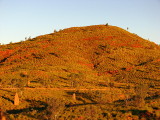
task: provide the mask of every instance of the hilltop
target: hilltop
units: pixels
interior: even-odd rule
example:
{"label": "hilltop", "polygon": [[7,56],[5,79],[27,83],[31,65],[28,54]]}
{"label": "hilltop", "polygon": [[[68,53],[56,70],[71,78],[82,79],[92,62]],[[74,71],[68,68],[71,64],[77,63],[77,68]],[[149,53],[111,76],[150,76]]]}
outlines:
{"label": "hilltop", "polygon": [[[0,105],[5,111],[10,119],[18,119],[25,120],[30,119],[34,120],[41,119],[46,120],[55,118],[56,116],[61,119],[82,119],[86,120],[99,119],[122,119],[124,120],[129,117],[137,120],[142,118],[151,119],[159,119],[160,99],[160,46],[154,43],[144,39],[134,33],[132,33],[116,26],[106,25],[91,25],[93,26],[77,27],[73,27],[65,29],[48,34],[39,36],[34,38],[30,38],[24,41],[0,46],[0,76],[1,94]],[[13,106],[13,97],[15,93],[19,93],[21,104],[18,106]]]}

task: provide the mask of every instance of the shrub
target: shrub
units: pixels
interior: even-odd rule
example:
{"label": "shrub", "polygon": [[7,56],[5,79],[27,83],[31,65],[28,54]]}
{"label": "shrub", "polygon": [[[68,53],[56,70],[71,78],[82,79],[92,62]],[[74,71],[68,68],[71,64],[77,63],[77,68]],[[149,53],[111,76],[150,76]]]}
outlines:
{"label": "shrub", "polygon": [[135,89],[136,96],[135,97],[135,104],[137,107],[141,107],[144,106],[145,102],[145,100],[144,100],[147,95],[148,89],[149,89],[147,84],[140,84],[136,86]]}
{"label": "shrub", "polygon": [[54,119],[58,119],[58,118],[62,113],[64,109],[65,105],[63,100],[55,98],[49,98],[47,101],[48,105],[47,110],[48,111],[47,118],[50,120]]}
{"label": "shrub", "polygon": [[58,32],[56,31],[58,30],[54,30],[54,33]]}

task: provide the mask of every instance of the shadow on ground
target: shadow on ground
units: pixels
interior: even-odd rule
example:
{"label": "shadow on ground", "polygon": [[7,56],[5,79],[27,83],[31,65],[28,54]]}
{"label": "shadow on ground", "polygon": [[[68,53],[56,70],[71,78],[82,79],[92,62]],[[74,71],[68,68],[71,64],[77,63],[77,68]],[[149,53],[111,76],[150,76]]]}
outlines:
{"label": "shadow on ground", "polygon": [[29,117],[34,118],[35,118],[39,119],[43,117],[42,115],[40,116],[32,115],[31,113],[32,111],[36,111],[36,114],[40,113],[46,110],[48,106],[48,104],[44,102],[40,101],[32,100],[28,100],[28,99],[25,101],[29,102],[29,103],[31,107],[20,109],[7,110],[6,113],[10,114],[14,114],[14,115],[18,114],[22,114]]}

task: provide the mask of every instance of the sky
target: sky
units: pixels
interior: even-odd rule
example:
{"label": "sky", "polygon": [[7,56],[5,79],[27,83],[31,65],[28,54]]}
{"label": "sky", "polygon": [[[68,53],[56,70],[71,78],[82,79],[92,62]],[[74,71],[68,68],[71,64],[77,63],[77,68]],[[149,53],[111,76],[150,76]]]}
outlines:
{"label": "sky", "polygon": [[108,23],[110,25],[116,26],[120,27],[124,29],[129,28],[129,32],[134,33],[145,39],[149,40],[158,44],[160,44],[160,0],[0,0],[0,43],[5,44],[22,41],[25,40],[25,37],[29,37],[33,38],[37,36],[51,33],[55,30],[64,29],[64,28],[84,26],[104,24]]}

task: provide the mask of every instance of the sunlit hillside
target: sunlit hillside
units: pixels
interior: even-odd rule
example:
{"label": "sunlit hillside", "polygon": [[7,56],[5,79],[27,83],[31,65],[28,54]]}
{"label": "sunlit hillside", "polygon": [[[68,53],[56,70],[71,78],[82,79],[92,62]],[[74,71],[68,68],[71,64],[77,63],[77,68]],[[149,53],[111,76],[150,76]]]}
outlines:
{"label": "sunlit hillside", "polygon": [[[26,120],[30,119],[34,120],[42,118],[42,120],[53,119],[57,119],[66,120],[75,119],[91,120],[95,119],[109,120],[113,119],[120,120],[120,118],[127,120],[128,116],[137,120],[145,117],[148,120],[160,119],[160,92],[160,46],[154,43],[144,39],[137,35],[121,28],[109,25],[93,25],[95,26],[77,27],[68,28],[49,34],[40,36],[20,42],[0,46],[0,69],[1,101],[2,101],[1,106],[9,118],[12,119]],[[17,93],[21,96],[21,101],[25,102],[17,106],[14,106],[13,102],[14,94]],[[56,113],[52,112],[56,103],[58,104],[56,109],[62,108],[61,112]],[[54,101],[63,101],[64,105],[59,102],[53,103]],[[75,92],[77,98],[72,98]],[[52,104],[52,110],[48,108]],[[90,112],[86,116],[86,111]]]}

